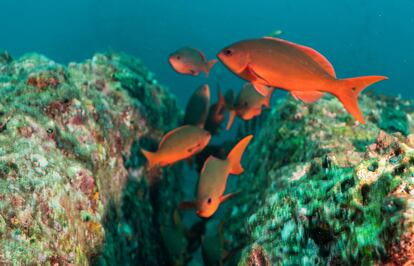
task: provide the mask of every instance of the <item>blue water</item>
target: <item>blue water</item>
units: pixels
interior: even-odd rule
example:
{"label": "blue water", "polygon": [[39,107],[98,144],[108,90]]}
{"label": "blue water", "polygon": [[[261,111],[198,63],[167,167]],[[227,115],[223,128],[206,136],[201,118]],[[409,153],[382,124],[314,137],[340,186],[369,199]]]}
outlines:
{"label": "blue water", "polygon": [[[0,49],[6,49],[16,57],[28,52],[40,52],[59,62],[81,61],[91,57],[95,51],[120,50],[141,58],[150,69],[157,74],[158,79],[169,87],[178,98],[179,104],[183,107],[194,88],[207,80],[202,76],[197,78],[179,75],[172,70],[167,61],[168,54],[181,46],[188,45],[196,47],[204,51],[209,59],[214,57],[217,51],[230,43],[247,38],[264,36],[278,29],[283,30],[283,38],[313,47],[325,55],[333,64],[339,77],[348,77],[371,74],[386,75],[390,77],[389,81],[375,85],[375,90],[387,94],[401,94],[405,97],[414,97],[413,85],[410,78],[414,67],[414,1],[410,0],[391,1],[387,0],[352,0],[336,1],[328,0],[310,1],[270,0],[266,1],[228,0],[191,1],[187,0],[61,0],[1,0],[1,14]],[[225,88],[238,88],[242,82],[229,73],[222,65],[214,67],[209,83],[214,84],[218,78]]]}

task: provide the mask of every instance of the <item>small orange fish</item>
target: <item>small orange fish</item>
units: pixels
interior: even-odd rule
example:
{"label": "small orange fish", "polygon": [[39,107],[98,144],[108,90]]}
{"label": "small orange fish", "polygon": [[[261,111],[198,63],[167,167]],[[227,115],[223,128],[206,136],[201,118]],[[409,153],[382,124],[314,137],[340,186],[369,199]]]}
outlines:
{"label": "small orange fish", "polygon": [[276,38],[266,37],[266,38],[246,40],[238,42],[225,48],[218,53],[218,58],[233,72],[240,77],[251,82],[262,95],[266,95],[268,86],[279,88],[289,91],[296,97],[308,102],[312,102],[317,100],[323,96],[325,92],[332,94],[340,100],[348,112],[356,118],[359,122],[366,124],[358,104],[358,97],[361,91],[371,84],[387,79],[387,77],[381,76],[371,76],[343,79],[337,79],[334,69],[330,62],[322,55],[314,49]]}
{"label": "small orange fish", "polygon": [[193,202],[183,202],[181,205],[182,208],[195,208],[198,216],[206,218],[211,217],[216,211],[221,203],[222,203],[235,195],[237,193],[231,193],[224,195],[228,176],[229,174],[240,175],[244,170],[241,164],[241,158],[247,146],[253,137],[251,134],[241,140],[230,152],[226,160],[222,160],[215,157],[211,156],[206,160],[200,174],[197,191],[197,199]]}
{"label": "small orange fish", "polygon": [[233,107],[230,111],[229,120],[226,129],[229,130],[233,123],[236,115],[245,120],[249,120],[255,117],[260,115],[262,111],[262,105],[269,109],[270,101],[273,92],[273,88],[269,88],[266,96],[264,96],[255,89],[251,83],[246,83],[241,90],[237,98]]}
{"label": "small orange fish", "polygon": [[207,118],[209,110],[210,104],[210,91],[209,87],[206,83],[205,85],[201,86],[193,93],[188,102],[186,108],[184,120],[183,125],[192,125],[197,126],[204,129],[205,122]]}
{"label": "small orange fish", "polygon": [[205,129],[209,131],[212,134],[217,134],[219,130],[221,125],[225,118],[226,104],[226,102],[223,95],[222,94],[220,89],[218,89],[218,102],[210,106],[210,107],[207,119],[205,125]]}
{"label": "small orange fish", "polygon": [[157,166],[161,167],[173,164],[177,162],[188,158],[204,149],[211,139],[211,134],[205,130],[195,126],[185,125],[168,132],[162,139],[156,152],[151,152],[141,149],[142,152],[148,161],[148,166],[150,169]]}
{"label": "small orange fish", "polygon": [[189,75],[198,76],[200,72],[204,72],[207,78],[213,65],[218,61],[215,59],[208,61],[202,52],[196,49],[189,47],[184,47],[172,53],[169,57],[169,62],[175,71],[179,73]]}

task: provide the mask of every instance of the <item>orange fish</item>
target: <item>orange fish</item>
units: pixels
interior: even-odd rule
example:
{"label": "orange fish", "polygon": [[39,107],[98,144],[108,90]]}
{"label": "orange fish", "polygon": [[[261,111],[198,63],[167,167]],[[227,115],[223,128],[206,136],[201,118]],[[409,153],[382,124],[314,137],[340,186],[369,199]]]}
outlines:
{"label": "orange fish", "polygon": [[183,202],[181,205],[182,208],[195,208],[198,216],[206,218],[211,217],[216,211],[221,203],[222,203],[235,195],[237,193],[231,193],[224,195],[228,176],[229,174],[240,175],[244,170],[241,164],[241,158],[247,146],[253,137],[251,134],[241,140],[230,152],[226,160],[222,160],[215,157],[211,156],[206,160],[200,174],[197,191],[197,199],[193,202]]}
{"label": "orange fish", "polygon": [[177,162],[188,158],[204,149],[211,139],[211,134],[205,130],[195,126],[185,125],[168,132],[162,139],[156,152],[151,152],[141,149],[142,152],[147,159],[149,168],[153,168],[157,166],[161,167],[173,164]]}
{"label": "orange fish", "polygon": [[189,47],[184,47],[172,53],[169,57],[169,61],[174,70],[178,72],[178,73],[196,76],[198,76],[200,72],[204,72],[207,78],[213,65],[218,61],[215,59],[208,61],[202,52],[196,49]]}
{"label": "orange fish", "polygon": [[361,91],[370,85],[379,81],[387,79],[387,77],[381,76],[368,76],[344,79],[337,79],[333,66],[323,55],[311,48],[276,38],[267,37],[260,39],[244,40],[229,46],[220,51],[217,56],[230,70],[240,77],[251,82],[262,95],[266,95],[268,90],[266,86],[277,87],[291,92],[297,98],[301,99],[306,102],[314,102],[324,95],[325,92],[332,94],[340,100],[348,112],[356,118],[359,122],[366,124],[358,104],[358,97]]}
{"label": "orange fish", "polygon": [[273,88],[270,88],[265,97],[255,89],[251,83],[246,83],[241,90],[237,98],[233,107],[230,111],[229,120],[226,129],[229,130],[233,123],[236,115],[245,120],[249,120],[255,117],[260,115],[262,111],[262,106],[269,108],[271,96],[272,96]]}
{"label": "orange fish", "polygon": [[192,95],[187,104],[185,114],[183,125],[193,125],[198,127],[203,128],[208,115],[210,104],[210,90],[208,84],[200,86]]}
{"label": "orange fish", "polygon": [[223,95],[222,94],[220,89],[218,89],[218,102],[210,106],[210,107],[207,119],[205,125],[205,129],[209,131],[212,134],[217,134],[220,128],[222,122],[224,121],[225,117],[226,106],[226,102]]}

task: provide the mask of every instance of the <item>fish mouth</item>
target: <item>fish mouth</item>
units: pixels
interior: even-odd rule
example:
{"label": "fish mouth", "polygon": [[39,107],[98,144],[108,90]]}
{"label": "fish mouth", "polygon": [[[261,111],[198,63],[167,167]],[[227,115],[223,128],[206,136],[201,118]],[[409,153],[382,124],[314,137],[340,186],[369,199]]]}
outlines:
{"label": "fish mouth", "polygon": [[222,59],[222,50],[216,54],[216,56],[220,61],[224,61]]}
{"label": "fish mouth", "polygon": [[204,212],[200,211],[196,211],[196,214],[200,217],[204,218],[208,218],[212,216],[210,215],[208,215]]}
{"label": "fish mouth", "polygon": [[169,64],[172,66],[173,66],[174,61],[172,56],[170,55],[168,59]]}

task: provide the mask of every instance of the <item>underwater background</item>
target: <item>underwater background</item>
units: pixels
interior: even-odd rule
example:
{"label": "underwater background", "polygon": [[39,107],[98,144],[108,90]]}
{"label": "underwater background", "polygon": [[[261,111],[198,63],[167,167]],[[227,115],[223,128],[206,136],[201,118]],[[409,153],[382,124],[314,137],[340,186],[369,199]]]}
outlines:
{"label": "underwater background", "polygon": [[[198,47],[211,59],[222,47],[237,40],[265,36],[277,30],[283,30],[283,38],[310,46],[323,53],[336,68],[339,77],[346,77],[384,72],[390,77],[390,81],[376,86],[376,90],[389,94],[400,94],[413,97],[410,78],[414,63],[414,19],[412,15],[414,3],[409,0],[395,2],[383,0],[376,1],[358,0],[332,1],[291,1],[287,0],[250,2],[230,0],[194,1],[179,0],[172,2],[160,0],[149,1],[131,0],[116,1],[106,0],[78,0],[57,2],[52,0],[33,1],[27,0],[16,1],[4,0],[2,4],[2,33],[0,37],[1,46],[17,56],[27,52],[36,51],[47,55],[60,63],[83,60],[90,57],[95,51],[120,50],[140,58],[154,72],[162,83],[167,84],[177,97],[180,106],[184,107],[189,96],[188,92],[205,81],[203,77],[193,79],[175,74],[168,64],[167,57],[174,50],[186,45]],[[217,66],[213,78],[222,80],[226,87],[236,87],[241,85],[221,66]]]}
{"label": "underwater background", "polygon": [[[0,35],[0,265],[412,265],[414,258],[414,89],[410,79],[414,68],[414,2],[409,0],[279,1],[93,0],[51,1],[3,0],[0,5],[2,31]],[[165,134],[183,124],[185,108],[194,91],[203,84],[210,84],[211,104],[218,102],[217,89],[239,91],[245,82],[232,73],[219,61],[206,78],[204,73],[196,77],[178,74],[168,62],[169,54],[184,46],[195,47],[204,52],[208,60],[213,59],[223,47],[240,40],[272,35],[316,49],[332,63],[339,78],[379,74],[390,78],[367,89],[358,99],[367,124],[362,125],[346,112],[338,99],[328,96],[311,105],[296,101],[285,92],[276,91],[270,109],[264,108],[259,117],[247,122],[238,118],[229,132],[224,129],[228,115],[213,135],[210,145],[189,165],[185,162],[157,169],[150,168],[142,150],[154,151]],[[203,219],[183,205],[194,197],[201,168],[208,155],[224,158],[241,139],[250,134],[254,135],[242,158],[243,174],[229,177],[225,193],[237,193],[219,208],[212,218]]]}

